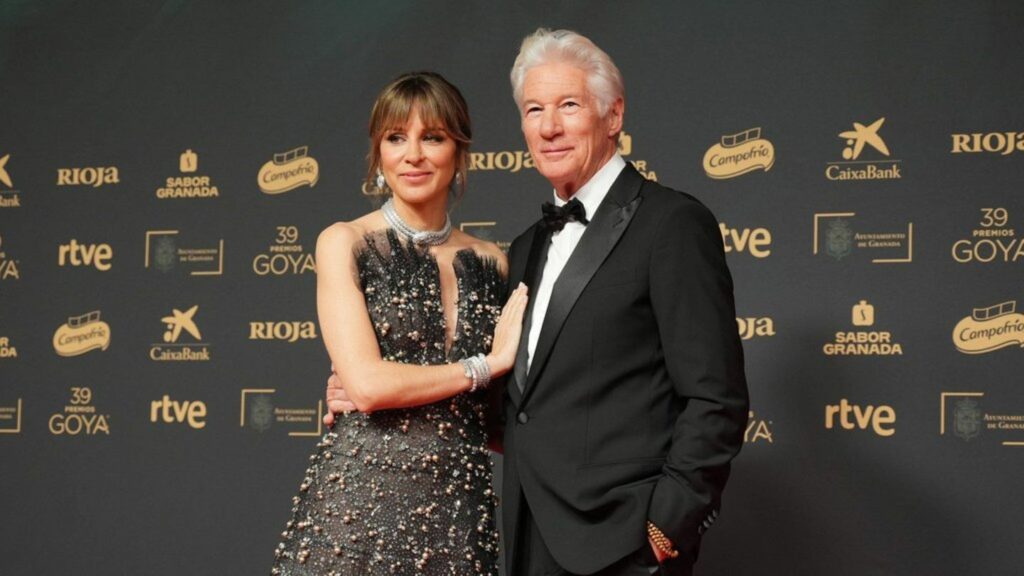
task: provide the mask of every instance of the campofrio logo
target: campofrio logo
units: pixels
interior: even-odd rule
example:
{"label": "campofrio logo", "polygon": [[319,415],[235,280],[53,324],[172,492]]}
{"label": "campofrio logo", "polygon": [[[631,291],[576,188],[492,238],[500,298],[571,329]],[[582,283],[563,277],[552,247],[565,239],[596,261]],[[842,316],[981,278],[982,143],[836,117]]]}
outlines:
{"label": "campofrio logo", "polygon": [[739,133],[721,136],[720,142],[707,149],[703,159],[703,166],[707,176],[714,179],[724,179],[733,178],[757,170],[769,171],[774,164],[775,160],[775,152],[773,144],[766,139],[762,138],[761,128],[757,127]]}
{"label": "campofrio logo", "polygon": [[304,185],[312,187],[316,185],[319,175],[319,166],[317,161],[308,155],[308,146],[301,146],[294,149],[274,155],[272,160],[266,163],[260,168],[257,178],[258,185],[263,194],[274,195],[285,193]]}

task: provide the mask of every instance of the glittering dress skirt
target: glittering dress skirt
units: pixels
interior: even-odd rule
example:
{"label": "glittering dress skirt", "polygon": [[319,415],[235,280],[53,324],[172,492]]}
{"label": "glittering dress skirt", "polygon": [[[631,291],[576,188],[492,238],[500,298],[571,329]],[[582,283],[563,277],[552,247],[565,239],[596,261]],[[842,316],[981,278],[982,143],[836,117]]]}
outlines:
{"label": "glittering dress skirt", "polygon": [[[494,523],[495,498],[491,486],[491,464],[485,434],[486,397],[480,392],[461,395],[420,407],[341,416],[319,443],[302,480],[271,571],[275,575],[359,576],[384,574],[465,575],[497,575],[498,538]],[[458,326],[449,354],[445,354],[445,325],[438,264],[426,250],[402,243],[391,230],[368,234],[355,253],[359,279],[383,360],[421,365],[443,364],[489,350],[494,327],[503,302],[504,286],[493,259],[481,258],[468,248],[457,253],[453,265],[458,287]]]}

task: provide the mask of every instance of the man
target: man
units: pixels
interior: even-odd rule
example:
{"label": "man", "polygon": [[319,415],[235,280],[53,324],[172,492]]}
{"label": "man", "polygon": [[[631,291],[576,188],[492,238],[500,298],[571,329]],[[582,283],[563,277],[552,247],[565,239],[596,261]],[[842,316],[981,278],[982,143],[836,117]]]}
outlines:
{"label": "man", "polygon": [[515,100],[521,113],[523,133],[537,168],[554,186],[554,205],[545,206],[545,217],[512,242],[508,283],[528,285],[530,297],[517,362],[504,391],[503,530],[508,571],[515,576],[590,574],[609,576],[659,573],[671,575],[690,575],[704,531],[716,520],[731,461],[741,448],[748,407],[742,351],[736,327],[731,280],[716,219],[697,199],[646,180],[616,153],[623,122],[624,96],[622,77],[611,59],[589,40],[573,32],[540,30],[525,39],[511,73]]}

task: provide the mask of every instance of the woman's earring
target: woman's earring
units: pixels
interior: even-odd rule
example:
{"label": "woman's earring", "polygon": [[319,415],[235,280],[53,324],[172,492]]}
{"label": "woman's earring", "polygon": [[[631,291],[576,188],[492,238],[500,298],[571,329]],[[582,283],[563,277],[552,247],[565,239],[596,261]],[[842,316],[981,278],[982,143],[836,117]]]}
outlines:
{"label": "woman's earring", "polygon": [[378,168],[376,178],[376,185],[378,189],[382,192],[386,190],[386,180],[382,171]]}

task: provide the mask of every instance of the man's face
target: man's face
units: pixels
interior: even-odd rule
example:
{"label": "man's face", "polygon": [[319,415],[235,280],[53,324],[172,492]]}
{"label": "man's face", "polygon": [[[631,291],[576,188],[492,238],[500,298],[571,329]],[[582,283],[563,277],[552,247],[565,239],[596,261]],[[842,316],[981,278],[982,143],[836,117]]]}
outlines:
{"label": "man's face", "polygon": [[620,98],[609,109],[604,118],[600,118],[596,100],[588,91],[585,71],[568,64],[551,63],[529,69],[524,79],[521,115],[523,132],[538,171],[548,179],[563,199],[568,199],[595,174],[616,151],[616,137],[622,125],[623,103]]}

